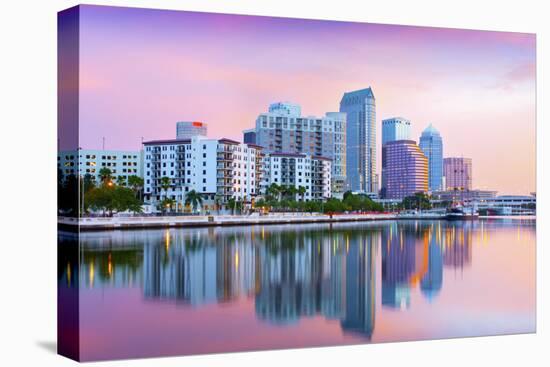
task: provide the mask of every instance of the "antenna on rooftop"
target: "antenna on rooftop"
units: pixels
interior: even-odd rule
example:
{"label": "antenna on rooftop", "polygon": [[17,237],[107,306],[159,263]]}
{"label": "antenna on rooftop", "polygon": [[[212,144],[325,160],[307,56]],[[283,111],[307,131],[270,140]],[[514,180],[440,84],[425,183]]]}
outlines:
{"label": "antenna on rooftop", "polygon": [[105,137],[102,137],[102,150],[105,150]]}

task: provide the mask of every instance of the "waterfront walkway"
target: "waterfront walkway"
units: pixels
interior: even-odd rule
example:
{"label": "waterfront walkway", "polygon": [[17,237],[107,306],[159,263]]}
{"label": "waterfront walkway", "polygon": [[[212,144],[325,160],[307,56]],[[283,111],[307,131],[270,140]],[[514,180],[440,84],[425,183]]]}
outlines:
{"label": "waterfront walkway", "polygon": [[207,216],[203,215],[189,216],[144,216],[112,217],[88,217],[80,218],[58,217],[58,223],[62,228],[85,231],[94,230],[127,229],[152,228],[181,227],[224,226],[265,224],[316,223],[389,220],[398,218],[395,214],[384,213],[376,214],[342,214],[328,215],[316,213],[271,213],[267,215],[215,215]]}

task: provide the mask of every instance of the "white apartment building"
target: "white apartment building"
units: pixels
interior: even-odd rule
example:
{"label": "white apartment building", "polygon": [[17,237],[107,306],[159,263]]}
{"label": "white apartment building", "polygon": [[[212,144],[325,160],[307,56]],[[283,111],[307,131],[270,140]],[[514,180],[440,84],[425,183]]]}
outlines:
{"label": "white apartment building", "polygon": [[58,152],[58,167],[64,176],[73,175],[84,177],[87,173],[94,177],[97,182],[100,182],[99,172],[102,168],[106,168],[110,169],[114,180],[117,180],[119,176],[125,179],[133,175],[143,177],[143,151],[126,151],[98,150],[80,149],[77,151],[62,151]]}
{"label": "white apartment building", "polygon": [[[306,190],[303,196],[303,201],[329,199],[332,195],[332,187],[331,183],[332,171],[332,163],[329,158],[321,157],[315,157],[307,154],[293,153],[272,153],[264,155],[264,175],[262,183],[262,189],[264,193],[268,186],[274,183],[281,186],[291,186],[297,189],[302,185]],[[296,200],[301,200],[302,196],[297,193]]]}
{"label": "white apartment building", "polygon": [[[250,144],[245,144],[227,139],[209,139],[203,136],[195,136],[190,139],[162,140],[144,142],[144,190],[145,200],[153,204],[157,203],[167,197],[176,200],[178,211],[183,209],[187,193],[193,190],[200,194],[203,198],[203,205],[206,210],[215,203],[226,204],[231,197],[248,203],[259,193],[261,174],[261,148]],[[163,188],[161,182],[163,177],[168,177],[170,181],[168,189]]]}

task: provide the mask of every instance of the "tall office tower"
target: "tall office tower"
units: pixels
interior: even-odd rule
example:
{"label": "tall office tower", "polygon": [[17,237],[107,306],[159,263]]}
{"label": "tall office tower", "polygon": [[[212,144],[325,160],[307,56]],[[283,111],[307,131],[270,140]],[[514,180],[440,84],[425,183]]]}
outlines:
{"label": "tall office tower", "polygon": [[463,191],[472,189],[472,158],[465,158],[451,157],[444,159],[444,168],[443,172],[445,177],[446,190],[456,190]]}
{"label": "tall office tower", "polygon": [[346,122],[346,157],[347,189],[354,191],[373,192],[378,192],[378,178],[376,174],[376,116],[375,97],[370,87],[365,89],[344,93],[340,103],[340,112],[347,113]]}
{"label": "tall office tower", "polygon": [[189,139],[195,136],[207,136],[207,124],[202,122],[194,121],[179,121],[176,126],[177,130],[176,139]]}
{"label": "tall office tower", "polygon": [[410,121],[401,117],[395,117],[391,118],[382,120],[382,144],[383,146],[386,142],[398,140],[410,140],[410,128],[411,124]]}
{"label": "tall office tower", "polygon": [[396,140],[398,141],[387,142],[382,148],[382,174],[385,179],[381,192],[382,197],[390,199],[401,199],[419,192],[428,192],[428,161],[426,157],[415,141],[409,140]]}
{"label": "tall office tower", "polygon": [[419,146],[426,156],[428,160],[429,172],[429,190],[433,192],[438,191],[443,189],[443,146],[442,139],[439,132],[430,124],[422,133],[419,140]]}
{"label": "tall office tower", "polygon": [[332,165],[332,195],[343,195],[346,175],[346,119],[345,114],[337,112],[328,112],[325,117],[301,116],[301,106],[287,102],[281,102],[269,105],[269,112],[260,114],[256,121],[255,130],[244,130],[244,140],[248,143],[260,145],[265,153],[300,153],[307,154],[313,157],[323,157],[331,159]]}

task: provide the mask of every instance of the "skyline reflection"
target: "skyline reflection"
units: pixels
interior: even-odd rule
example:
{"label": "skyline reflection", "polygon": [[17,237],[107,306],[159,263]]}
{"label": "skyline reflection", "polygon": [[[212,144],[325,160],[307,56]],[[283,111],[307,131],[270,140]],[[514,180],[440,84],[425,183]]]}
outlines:
{"label": "skyline reflection", "polygon": [[[199,308],[211,304],[236,303],[241,299],[252,300],[257,321],[277,326],[296,325],[303,319],[318,317],[338,322],[343,333],[370,340],[375,327],[377,296],[382,309],[406,311],[411,308],[411,295],[417,288],[424,299],[431,303],[436,302],[445,284],[444,268],[463,269],[472,264],[472,244],[475,231],[485,243],[494,226],[507,224],[486,222],[396,221],[387,223],[362,225],[352,224],[300,226],[263,226],[243,228],[205,228],[191,231],[170,229],[164,230],[90,233],[83,236],[80,260],[80,290],[105,289],[139,288],[145,302],[167,302],[186,307]],[[59,267],[60,280],[70,287],[71,271],[75,273],[74,265],[68,265]],[[377,270],[380,274],[380,290],[376,284]],[[534,225],[521,228],[534,231]]]}

